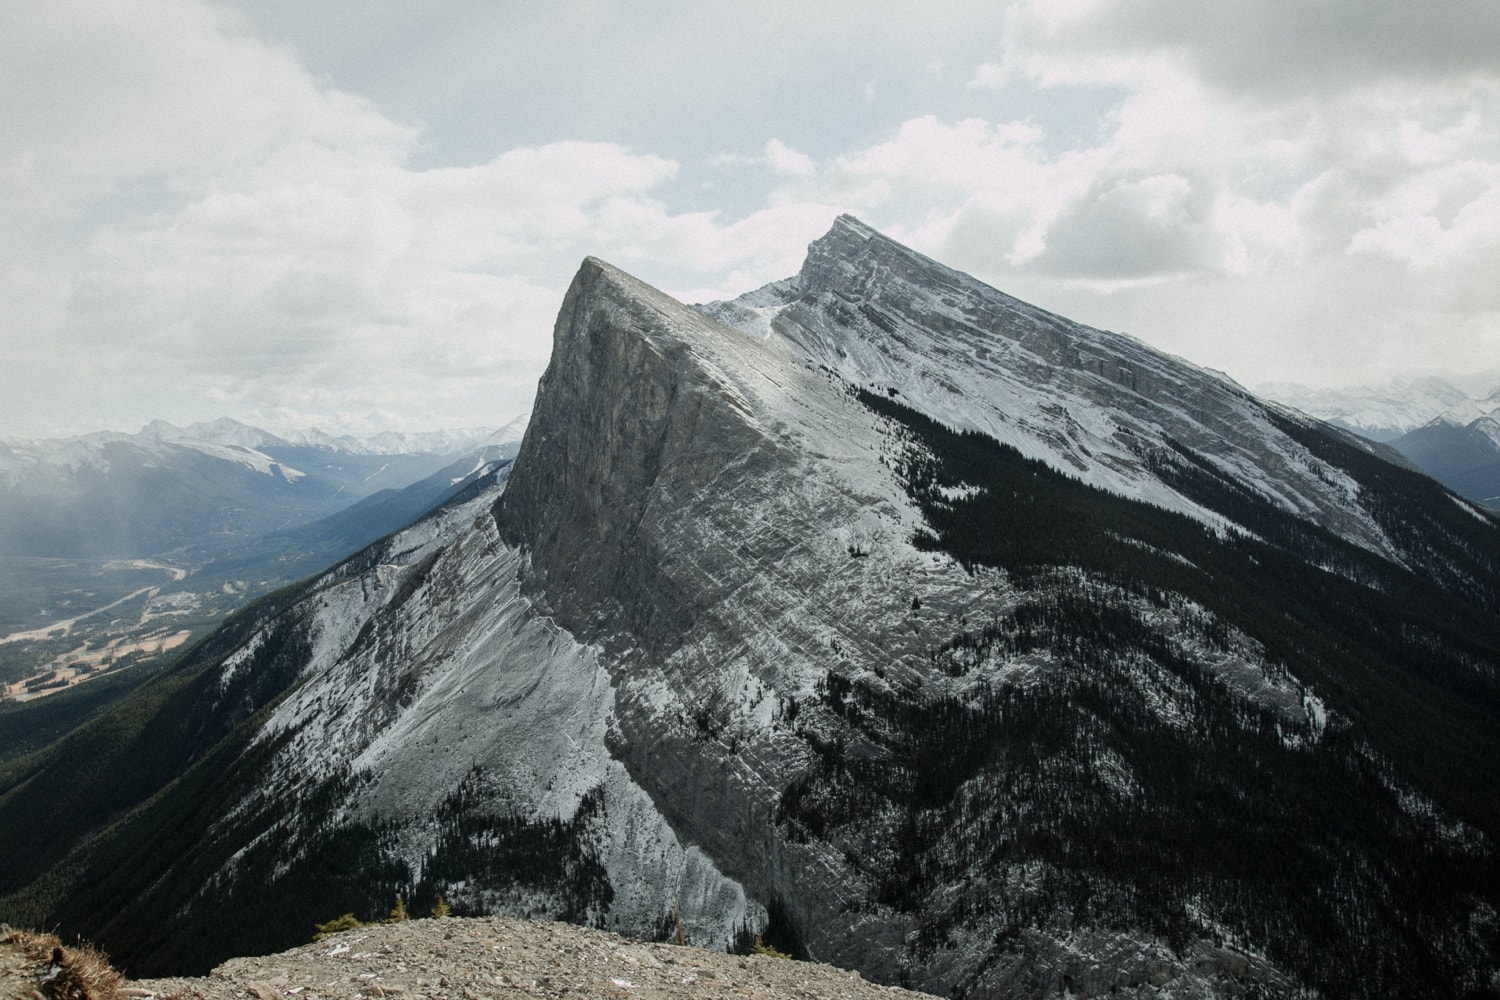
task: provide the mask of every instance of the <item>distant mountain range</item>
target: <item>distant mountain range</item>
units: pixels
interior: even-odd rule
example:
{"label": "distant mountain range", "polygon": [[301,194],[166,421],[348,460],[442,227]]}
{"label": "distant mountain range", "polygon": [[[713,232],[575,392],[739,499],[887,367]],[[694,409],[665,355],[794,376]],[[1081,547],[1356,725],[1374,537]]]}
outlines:
{"label": "distant mountain range", "polygon": [[489,444],[517,443],[527,420],[523,414],[498,429],[471,428],[410,433],[385,431],[363,438],[348,434],[334,436],[315,428],[307,428],[278,435],[226,418],[179,428],[160,420],[152,421],[138,436],[195,447],[208,444],[251,449],[302,447],[354,455],[385,456],[424,454],[448,455]]}
{"label": "distant mountain range", "polygon": [[492,476],[515,455],[527,420],[523,415],[499,429],[336,438],[313,430],[280,436],[227,418],[182,428],[156,420],[136,434],[104,433],[54,440],[8,441],[0,445],[0,686],[0,695],[25,699],[53,695],[85,678],[90,681],[90,697],[103,697],[97,682],[104,672],[133,669],[112,688],[142,680],[142,666],[158,664],[259,594],[298,581],[403,526],[467,486]]}
{"label": "distant mountain range", "polygon": [[313,429],[282,437],[227,418],[179,428],[158,419],[135,434],[103,432],[62,439],[0,439],[0,556],[95,558],[152,557],[189,547],[208,553],[269,532],[286,530],[334,513],[383,489],[402,489],[439,471],[461,456],[489,449],[515,451],[526,422],[522,415],[501,428],[409,434],[383,433],[370,438],[334,437]]}
{"label": "distant mountain range", "polygon": [[1384,442],[1419,468],[1459,494],[1500,511],[1500,375],[1467,379],[1470,389],[1459,388],[1453,381],[1431,377],[1394,382],[1382,388],[1327,390],[1285,383],[1260,387],[1266,395],[1372,440]]}
{"label": "distant mountain range", "polygon": [[1500,419],[1484,415],[1465,425],[1440,417],[1389,442],[1390,446],[1418,467],[1457,493],[1481,503],[1493,510],[1500,510]]}
{"label": "distant mountain range", "polygon": [[1376,441],[1390,442],[1415,429],[1439,420],[1462,426],[1500,411],[1500,372],[1475,376],[1460,380],[1433,376],[1396,380],[1383,386],[1336,389],[1318,388],[1289,382],[1267,383],[1257,387],[1258,393]]}

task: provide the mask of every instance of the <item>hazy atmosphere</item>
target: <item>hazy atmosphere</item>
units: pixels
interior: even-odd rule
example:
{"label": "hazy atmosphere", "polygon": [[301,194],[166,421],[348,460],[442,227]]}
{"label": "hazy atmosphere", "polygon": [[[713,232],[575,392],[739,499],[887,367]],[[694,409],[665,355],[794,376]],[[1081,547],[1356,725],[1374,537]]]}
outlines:
{"label": "hazy atmosphere", "polygon": [[1338,386],[1429,373],[1471,374],[1496,368],[1500,344],[1500,6],[1489,0],[1414,5],[1396,0],[1253,0],[1223,7],[1178,0],[987,3],[521,3],[461,0],[434,3],[146,0],[6,4],[0,28],[0,435],[44,436],[229,415],[273,429],[315,425],[336,433],[501,423],[529,407],[563,291],[584,254],[598,255],[691,302],[731,296],[795,272],[807,244],[846,211],[921,251],[1048,309],[1139,338],[1252,386],[1271,379]]}

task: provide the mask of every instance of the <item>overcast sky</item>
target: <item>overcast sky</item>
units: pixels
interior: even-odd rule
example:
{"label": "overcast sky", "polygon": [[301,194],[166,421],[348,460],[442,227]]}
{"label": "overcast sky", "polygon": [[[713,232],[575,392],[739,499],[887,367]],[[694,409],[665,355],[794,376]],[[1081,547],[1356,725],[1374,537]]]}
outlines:
{"label": "overcast sky", "polygon": [[1141,339],[1253,386],[1275,379],[1339,386],[1431,373],[1475,374],[1500,368],[1500,9],[1496,0],[1237,0],[1047,0],[969,3],[433,0],[421,5],[393,0],[54,0],[0,4],[0,436],[33,436],[230,416],[276,429],[315,425],[334,432],[500,424],[529,407],[563,291],[584,254],[596,254],[689,301],[732,296],[796,271],[806,246],[844,210],[923,252],[1048,309]]}

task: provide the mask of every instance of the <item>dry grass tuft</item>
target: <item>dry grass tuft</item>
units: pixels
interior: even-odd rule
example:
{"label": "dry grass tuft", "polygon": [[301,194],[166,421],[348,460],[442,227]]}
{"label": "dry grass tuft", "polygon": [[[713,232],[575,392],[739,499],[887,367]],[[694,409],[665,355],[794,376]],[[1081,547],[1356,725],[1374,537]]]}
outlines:
{"label": "dry grass tuft", "polygon": [[110,965],[107,955],[90,944],[81,941],[76,947],[65,946],[55,935],[28,931],[13,931],[10,939],[39,965],[45,966],[38,988],[49,1000],[117,1000],[124,980],[122,975]]}

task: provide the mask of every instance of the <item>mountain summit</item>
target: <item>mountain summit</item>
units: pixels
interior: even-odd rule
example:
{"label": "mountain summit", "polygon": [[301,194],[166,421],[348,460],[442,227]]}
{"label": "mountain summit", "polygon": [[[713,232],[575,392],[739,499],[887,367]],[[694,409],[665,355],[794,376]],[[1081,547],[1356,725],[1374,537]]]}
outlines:
{"label": "mountain summit", "polygon": [[[960,272],[943,267],[845,215],[812,247],[800,274],[737,300],[705,307],[705,312],[743,330],[771,329],[852,384],[876,388],[956,430],[977,431],[1090,485],[1177,511],[1217,529],[1226,525],[1226,514],[1182,482],[1200,470],[1275,507],[1335,531],[1357,545],[1391,554],[1390,543],[1368,512],[1349,499],[1356,490],[1348,475],[1310,457],[1281,424],[1313,425],[1305,417],[1264,404],[1225,377],[1155,351],[1131,337],[1081,326],[998,292]],[[1349,444],[1394,458],[1351,436]]]}
{"label": "mountain summit", "polygon": [[586,260],[565,297],[530,425],[507,481],[464,496],[311,582],[250,609],[114,715],[5,771],[0,797],[0,911],[93,935],[136,974],[204,969],[235,951],[288,947],[317,919],[384,913],[398,893],[420,912],[442,896],[457,912],[547,915],[651,937],[674,933],[716,948],[753,939],[924,990],[961,996],[1448,996],[1494,989],[1500,925],[1500,527],[1493,517],[1351,437],[1124,336],[1090,329],[1010,298],[843,217],[811,249],[801,273],[730,302],[689,308],[601,261]]}

